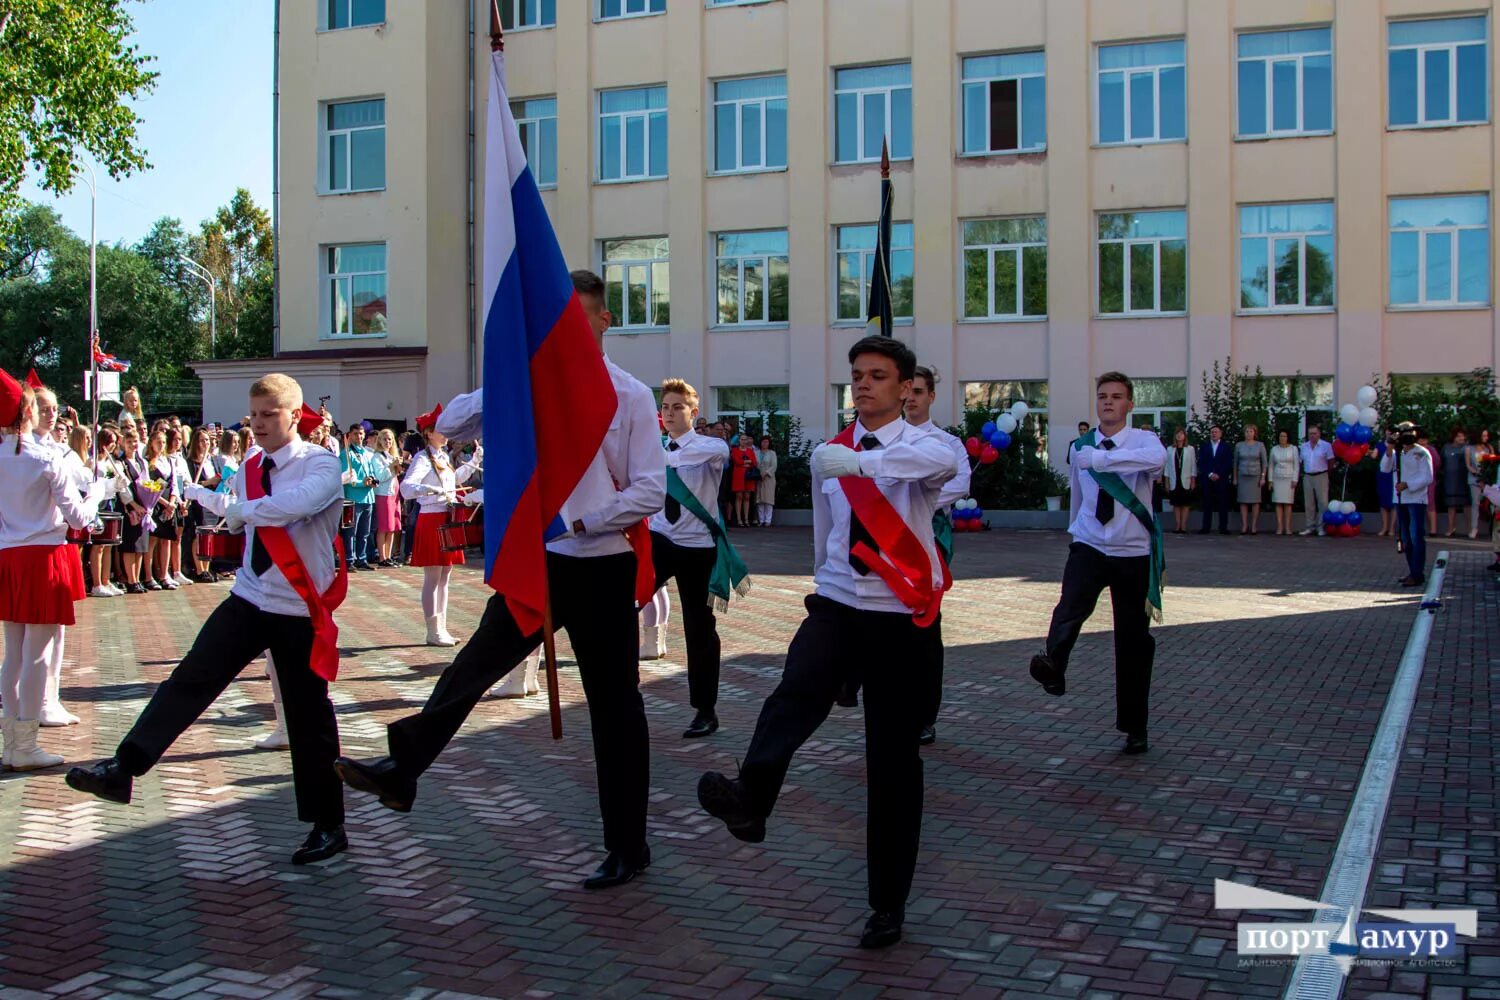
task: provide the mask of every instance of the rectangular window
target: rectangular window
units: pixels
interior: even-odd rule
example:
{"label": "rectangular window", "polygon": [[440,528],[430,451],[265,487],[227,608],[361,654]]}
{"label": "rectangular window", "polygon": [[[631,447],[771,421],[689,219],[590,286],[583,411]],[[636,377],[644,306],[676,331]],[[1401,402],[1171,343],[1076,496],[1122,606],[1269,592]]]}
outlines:
{"label": "rectangular window", "polygon": [[516,121],[529,166],[539,189],[555,188],[557,183],[557,115],[555,98],[511,101],[511,112]]}
{"label": "rectangular window", "polygon": [[1488,120],[1487,19],[1483,16],[1391,22],[1388,27],[1388,94],[1390,127],[1435,126],[1481,123]]}
{"label": "rectangular window", "polygon": [[607,240],[602,242],[603,275],[606,287],[606,306],[612,314],[614,328],[657,328],[669,326],[670,317],[669,246],[668,237]]}
{"label": "rectangular window", "polygon": [[599,92],[599,180],[604,181],[658,179],[667,177],[667,89],[663,86]]}
{"label": "rectangular window", "polygon": [[714,85],[714,172],[737,172],[786,168],[787,162],[787,104],[785,75],[718,81]]}
{"label": "rectangular window", "polygon": [[962,66],[963,152],[970,154],[1042,150],[1046,144],[1045,103],[1046,99],[1045,56],[1042,51],[964,58]]}
{"label": "rectangular window", "polygon": [[1333,110],[1331,28],[1322,28],[1238,35],[1238,136],[1245,137],[1301,135],[1331,132]]}
{"label": "rectangular window", "polygon": [[1490,242],[1487,194],[1475,195],[1396,199],[1390,201],[1390,305],[1395,306],[1487,306],[1490,296]]}
{"label": "rectangular window", "polygon": [[324,338],[359,336],[383,336],[387,331],[387,247],[382,243],[327,247],[325,272],[328,294],[328,307],[324,328]]}
{"label": "rectangular window", "polygon": [[555,0],[499,0],[502,24],[505,31],[520,28],[550,27],[555,25]]}
{"label": "rectangular window", "polygon": [[1131,427],[1150,427],[1169,441],[1177,429],[1185,427],[1187,423],[1187,382],[1185,378],[1133,378],[1135,405],[1131,415]]}
{"label": "rectangular window", "polygon": [[377,190],[385,188],[385,132],[384,99],[327,104],[324,118],[326,171],[325,176],[325,193],[338,193]]}
{"label": "rectangular window", "polygon": [[714,420],[725,422],[731,435],[748,434],[754,439],[767,432],[766,421],[770,419],[769,433],[780,438],[789,426],[789,386],[766,386],[735,386],[715,387],[714,394],[716,407]]}
{"label": "rectangular window", "polygon": [[1099,144],[1134,144],[1185,140],[1186,136],[1185,97],[1185,42],[1180,40],[1102,46],[1098,47],[1097,99]]}
{"label": "rectangular window", "polygon": [[1045,217],[973,220],[963,223],[963,316],[967,319],[1012,319],[1020,317],[1045,317],[1047,313],[1047,234]]}
{"label": "rectangular window", "polygon": [[894,159],[909,159],[912,155],[912,96],[910,63],[900,63],[871,67],[840,69],[835,71],[835,161],[839,163],[875,162],[880,160],[883,140],[888,139],[890,156]]}
{"label": "rectangular window", "polygon": [[[838,226],[835,236],[835,271],[837,278],[837,289],[835,319],[839,321],[864,321],[868,314],[869,291],[873,281],[878,226],[873,225]],[[893,223],[891,239],[891,296],[894,317],[910,319],[913,315],[913,227],[911,223]]]}
{"label": "rectangular window", "polygon": [[1183,210],[1133,213],[1101,214],[1098,221],[1098,256],[1099,310],[1100,315],[1179,313],[1186,311],[1186,215]]}
{"label": "rectangular window", "polygon": [[599,16],[601,20],[625,18],[665,13],[666,0],[600,0]]}
{"label": "rectangular window", "polygon": [[1332,307],[1334,303],[1334,207],[1332,202],[1246,206],[1240,207],[1240,309],[1281,311]]}
{"label": "rectangular window", "polygon": [[385,0],[325,0],[323,7],[325,23],[321,26],[327,30],[362,27],[383,24],[385,20]]}
{"label": "rectangular window", "polygon": [[717,317],[717,325],[788,323],[789,265],[787,230],[725,233],[717,234],[715,258]]}

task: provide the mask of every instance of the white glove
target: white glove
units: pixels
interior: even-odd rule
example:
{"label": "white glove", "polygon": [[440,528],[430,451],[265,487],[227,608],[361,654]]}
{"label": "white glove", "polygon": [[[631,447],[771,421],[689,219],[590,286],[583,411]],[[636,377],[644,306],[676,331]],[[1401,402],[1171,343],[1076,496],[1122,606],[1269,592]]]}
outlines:
{"label": "white glove", "polygon": [[449,492],[440,486],[436,486],[429,484],[421,484],[419,487],[420,495],[433,496],[450,496]]}
{"label": "white glove", "polygon": [[481,464],[483,456],[483,449],[482,445],[476,442],[472,460],[473,464],[477,465]]}
{"label": "white glove", "polygon": [[463,496],[462,501],[464,505],[471,507],[480,506],[483,502],[483,489],[478,489],[469,492]]}
{"label": "white glove", "polygon": [[845,445],[827,444],[817,450],[814,457],[815,470],[822,479],[834,479],[849,476],[860,477],[862,473],[858,453]]}
{"label": "white glove", "polygon": [[1085,470],[1093,469],[1093,459],[1096,449],[1085,446],[1075,451],[1072,456],[1072,463],[1074,467]]}
{"label": "white glove", "polygon": [[245,525],[246,521],[243,512],[243,506],[241,502],[235,501],[228,504],[223,511],[224,522],[231,532],[239,531]]}
{"label": "white glove", "polygon": [[195,483],[196,484],[190,484],[185,488],[184,493],[187,499],[197,502],[201,505],[210,497],[214,495],[214,491]]}
{"label": "white glove", "polygon": [[85,495],[85,503],[96,505],[104,498],[109,488],[109,483],[104,480],[95,480],[90,483]]}

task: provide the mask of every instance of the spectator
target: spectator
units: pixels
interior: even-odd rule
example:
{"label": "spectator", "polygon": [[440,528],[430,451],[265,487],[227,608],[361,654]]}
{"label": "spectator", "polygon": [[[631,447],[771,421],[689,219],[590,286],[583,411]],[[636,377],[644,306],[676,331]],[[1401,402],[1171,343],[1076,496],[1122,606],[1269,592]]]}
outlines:
{"label": "spectator", "polygon": [[701,416],[696,419],[694,426],[695,434],[704,435],[708,432],[708,420]]}
{"label": "spectator", "polygon": [[221,486],[225,484],[237,470],[242,458],[240,451],[240,443],[238,435],[234,431],[224,430],[218,435],[218,448],[214,458],[215,471],[219,474]]}
{"label": "spectator", "polygon": [[1271,500],[1275,507],[1277,535],[1292,535],[1292,511],[1297,483],[1300,476],[1300,449],[1290,443],[1290,432],[1282,429],[1277,435],[1277,444],[1271,449],[1270,456],[1272,489]]}
{"label": "spectator", "polygon": [[1377,536],[1389,536],[1395,532],[1394,473],[1383,471],[1384,457],[1395,447],[1396,435],[1390,430],[1384,438],[1376,443],[1374,451],[1382,471],[1376,471],[1376,489],[1381,515],[1381,528]]}
{"label": "spectator", "polygon": [[1433,479],[1432,452],[1420,442],[1424,435],[1408,422],[1398,425],[1398,445],[1381,460],[1382,470],[1392,472],[1395,478],[1394,489],[1399,534],[1408,569],[1407,576],[1400,580],[1401,586],[1419,586],[1425,583],[1425,542],[1426,504],[1430,496],[1429,487]]}
{"label": "spectator", "polygon": [[149,550],[150,531],[154,524],[150,516],[154,495],[142,484],[149,479],[146,462],[141,450],[137,423],[133,422],[122,429],[120,463],[128,485],[118,495],[121,512],[126,515],[122,526],[121,567],[127,595],[145,594],[146,589],[141,581],[142,560]]}
{"label": "spectator", "polygon": [[1429,481],[1426,507],[1427,527],[1426,535],[1435,537],[1438,533],[1438,492],[1442,467],[1442,456],[1440,450],[1431,444],[1429,436],[1425,429],[1418,429],[1417,445],[1427,451],[1431,459],[1433,478]]}
{"label": "spectator", "polygon": [[165,430],[154,430],[147,444],[144,458],[146,465],[145,473],[147,481],[155,486],[155,498],[150,511],[153,524],[148,543],[144,587],[148,591],[177,590],[179,586],[168,572],[170,546],[178,540],[179,518],[176,494],[172,491],[176,473],[167,450],[167,436]]}
{"label": "spectator", "polygon": [[375,490],[374,529],[376,537],[376,551],[374,555],[381,567],[396,566],[393,556],[394,543],[402,528],[401,503],[398,492],[404,465],[402,453],[397,447],[394,434],[389,428],[382,428],[376,433],[373,455],[374,474],[377,480]]}
{"label": "spectator", "polygon": [[[1179,535],[1186,535],[1197,482],[1196,450],[1189,445],[1186,429],[1179,429],[1174,434],[1173,445],[1167,449],[1163,470],[1162,480],[1167,492],[1167,497],[1173,508],[1175,533]],[[1068,452],[1073,450],[1071,443]]]}
{"label": "spectator", "polygon": [[[414,547],[417,520],[420,512],[420,506],[416,500],[408,499],[403,496],[402,500],[403,518],[403,546],[399,564],[408,564]],[[402,443],[402,451],[404,458],[402,477],[403,482],[409,473],[414,456],[425,448],[421,433],[413,431],[405,434]]]}
{"label": "spectator", "polygon": [[237,433],[239,441],[238,456],[239,460],[242,464],[248,457],[254,445],[254,437],[249,425],[248,417]]}
{"label": "spectator", "polygon": [[1493,454],[1494,450],[1491,444],[1491,431],[1487,428],[1482,428],[1475,432],[1473,441],[1466,450],[1465,459],[1470,497],[1470,524],[1469,539],[1477,538],[1482,490],[1482,464],[1485,457]]}
{"label": "spectator", "polygon": [[188,438],[187,433],[177,425],[169,423],[167,435],[168,456],[173,468],[173,486],[177,503],[176,537],[168,546],[168,571],[170,579],[179,586],[187,586],[193,583],[182,571],[182,554],[185,540],[191,552],[191,545],[196,535],[195,527],[191,525],[188,516],[190,502],[185,496],[185,488],[191,476],[184,453],[184,447]]}
{"label": "spectator", "polygon": [[131,386],[125,390],[122,396],[122,431],[124,417],[129,418],[138,425],[137,430],[142,431],[146,423],[146,419],[143,412],[140,393],[137,387]]}
{"label": "spectator", "polygon": [[1257,524],[1267,473],[1268,462],[1266,448],[1258,439],[1258,427],[1254,424],[1247,424],[1244,429],[1244,440],[1236,445],[1233,480],[1237,486],[1237,495],[1242,521],[1241,535],[1258,533]]}
{"label": "spectator", "polygon": [[1327,507],[1329,496],[1329,472],[1334,456],[1331,444],[1321,438],[1321,427],[1313,422],[1307,426],[1307,439],[1299,448],[1300,467],[1305,515],[1305,525],[1301,535],[1317,534],[1322,537],[1326,532],[1322,522],[1322,516]]}
{"label": "spectator", "polygon": [[[119,435],[111,427],[101,427],[97,437],[95,472],[96,477],[111,484],[105,500],[100,507],[101,513],[120,513],[129,495],[128,479],[118,457]],[[117,546],[93,545],[90,549],[90,567],[94,597],[119,596],[126,593],[125,587],[111,583],[108,563]],[[108,593],[100,593],[101,589]]]}
{"label": "spectator", "polygon": [[343,530],[345,548],[348,554],[351,569],[365,571],[374,570],[369,561],[374,510],[374,488],[378,482],[375,472],[372,453],[364,447],[365,432],[361,424],[356,424],[347,432],[341,460],[344,499],[353,503],[353,524]]}
{"label": "spectator", "polygon": [[1442,473],[1443,499],[1448,515],[1448,526],[1447,537],[1453,537],[1457,534],[1460,516],[1464,514],[1469,502],[1469,492],[1466,433],[1460,428],[1455,428],[1451,433],[1449,443],[1443,447],[1441,463]]}
{"label": "spectator", "polygon": [[776,487],[776,474],[778,458],[769,436],[762,436],[759,450],[756,457],[760,478],[757,484],[756,497],[758,508],[758,524],[763,527],[771,527],[774,514]]}
{"label": "spectator", "polygon": [[1079,421],[1077,428],[1077,437],[1071,442],[1070,442],[1065,454],[1065,463],[1071,464],[1071,455],[1078,437],[1081,437],[1089,431],[1091,425],[1086,421]]}
{"label": "spectator", "polygon": [[734,495],[735,518],[738,526],[747,527],[752,525],[751,512],[760,474],[755,453],[748,434],[741,434],[737,437],[736,445],[731,451],[730,465],[733,474],[731,488]]}
{"label": "spectator", "polygon": [[[207,428],[197,428],[192,435],[187,456],[188,475],[186,481],[215,491],[223,480],[216,458],[213,435]],[[211,561],[199,553],[198,529],[208,522],[209,513],[196,501],[189,501],[185,518],[183,541],[190,553],[195,571],[191,578],[194,582],[215,583],[218,579],[212,571]]]}
{"label": "spectator", "polygon": [[1222,427],[1216,424],[1210,428],[1210,438],[1200,447],[1197,465],[1203,498],[1202,519],[1200,533],[1209,533],[1214,516],[1218,514],[1219,534],[1228,535],[1229,499],[1230,480],[1233,474],[1234,456],[1227,442],[1223,441]]}

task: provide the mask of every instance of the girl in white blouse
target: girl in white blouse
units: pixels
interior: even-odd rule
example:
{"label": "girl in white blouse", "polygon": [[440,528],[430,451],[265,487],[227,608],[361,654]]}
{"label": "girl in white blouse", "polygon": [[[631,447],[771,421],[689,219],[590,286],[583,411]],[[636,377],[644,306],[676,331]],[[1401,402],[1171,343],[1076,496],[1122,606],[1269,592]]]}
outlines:
{"label": "girl in white blouse", "polygon": [[435,646],[452,646],[458,643],[446,629],[449,582],[453,565],[464,563],[463,551],[444,551],[438,529],[449,520],[448,506],[457,503],[457,486],[467,481],[479,467],[482,451],[477,448],[471,461],[454,469],[445,450],[447,438],[434,429],[437,417],[441,412],[441,406],[416,418],[417,429],[423,434],[424,448],[414,456],[400,487],[401,497],[418,502],[419,511],[410,565],[424,567],[422,603],[427,630],[426,643]]}

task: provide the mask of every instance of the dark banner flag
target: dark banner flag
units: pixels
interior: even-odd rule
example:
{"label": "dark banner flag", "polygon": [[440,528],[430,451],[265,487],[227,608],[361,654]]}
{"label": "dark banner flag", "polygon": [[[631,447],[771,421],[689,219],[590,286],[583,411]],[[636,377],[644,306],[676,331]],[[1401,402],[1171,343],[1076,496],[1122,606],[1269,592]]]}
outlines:
{"label": "dark banner flag", "polygon": [[881,166],[881,203],[874,268],[868,298],[867,332],[894,337],[892,295],[890,271],[893,198],[888,144],[883,144]]}

